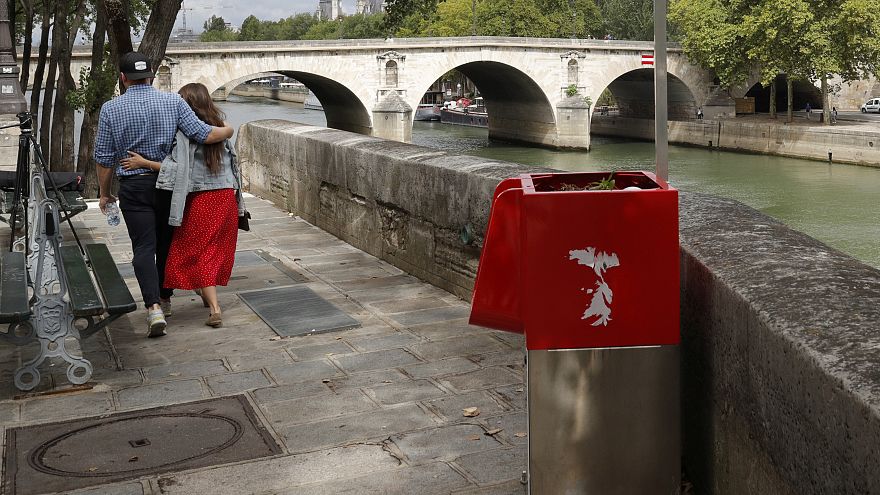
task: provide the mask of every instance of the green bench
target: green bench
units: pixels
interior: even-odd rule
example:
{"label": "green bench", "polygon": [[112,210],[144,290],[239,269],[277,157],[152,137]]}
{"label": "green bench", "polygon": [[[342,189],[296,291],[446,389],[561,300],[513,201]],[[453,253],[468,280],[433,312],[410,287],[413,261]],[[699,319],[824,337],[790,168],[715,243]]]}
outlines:
{"label": "green bench", "polygon": [[[91,378],[93,370],[90,361],[71,353],[66,344],[68,336],[80,340],[90,337],[118,318],[136,309],[136,303],[105,244],[81,244],[78,238],[75,244],[62,245],[63,235],[60,225],[64,214],[54,194],[47,194],[39,177],[32,175],[29,204],[33,214],[29,215],[28,239],[19,238],[14,244],[16,252],[3,252],[0,259],[0,323],[9,324],[7,332],[0,331],[0,338],[20,346],[39,342],[39,352],[14,372],[14,384],[21,390],[33,390],[41,381],[39,366],[49,358],[60,358],[68,363],[67,378],[72,384],[83,384]],[[72,207],[75,203],[68,201],[65,206],[70,217],[76,212]],[[26,248],[30,255],[19,252]]]}
{"label": "green bench", "polygon": [[28,320],[32,313],[29,301],[28,280],[25,254],[18,252],[3,252],[0,256],[0,323],[16,324]]}
{"label": "green bench", "polygon": [[[136,309],[136,304],[109,251],[105,244],[84,244],[85,258],[77,245],[60,246],[60,258],[66,280],[70,310],[74,317],[88,321],[88,327],[79,330],[80,337],[86,339],[117,318]],[[101,316],[99,320],[94,319]]]}

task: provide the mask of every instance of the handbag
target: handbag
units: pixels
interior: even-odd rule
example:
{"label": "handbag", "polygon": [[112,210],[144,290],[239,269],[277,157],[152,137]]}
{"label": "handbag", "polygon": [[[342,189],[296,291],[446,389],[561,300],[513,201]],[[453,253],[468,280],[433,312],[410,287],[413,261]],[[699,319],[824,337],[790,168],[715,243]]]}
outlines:
{"label": "handbag", "polygon": [[251,219],[251,214],[246,210],[243,215],[238,216],[238,229],[245,231],[250,231],[249,222],[250,217]]}

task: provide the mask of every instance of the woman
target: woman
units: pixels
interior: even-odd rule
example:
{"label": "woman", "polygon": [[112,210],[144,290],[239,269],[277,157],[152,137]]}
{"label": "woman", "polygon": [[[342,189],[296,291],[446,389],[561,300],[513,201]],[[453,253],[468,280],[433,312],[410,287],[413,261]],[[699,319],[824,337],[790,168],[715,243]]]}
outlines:
{"label": "woman", "polygon": [[[216,286],[227,286],[232,270],[237,240],[238,216],[244,209],[240,187],[240,176],[234,152],[228,142],[206,145],[190,141],[183,133],[177,132],[175,146],[161,164],[146,159],[136,153],[129,151],[130,158],[121,161],[124,168],[148,168],[160,170],[156,185],[157,189],[172,190],[170,225],[176,226],[168,256],[164,281],[167,288],[193,289],[201,295],[204,305],[211,310],[205,324],[215,328],[222,325],[221,310],[217,296]],[[182,86],[179,93],[203,122],[215,126],[224,126],[224,115],[214,104],[206,87],[198,82]]]}

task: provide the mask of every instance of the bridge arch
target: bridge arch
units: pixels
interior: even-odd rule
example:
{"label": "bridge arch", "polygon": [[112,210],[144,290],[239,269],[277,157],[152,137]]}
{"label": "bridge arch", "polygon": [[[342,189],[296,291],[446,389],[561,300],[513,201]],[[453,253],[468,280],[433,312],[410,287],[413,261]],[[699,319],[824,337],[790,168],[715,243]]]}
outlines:
{"label": "bridge arch", "polygon": [[489,118],[489,138],[511,141],[523,141],[552,146],[556,146],[556,115],[550,97],[535,77],[513,61],[483,60],[473,56],[473,60],[450,61],[449,65],[436,65],[429,71],[423,71],[417,74],[411,86],[417,90],[407,95],[406,101],[413,109],[417,106],[423,94],[432,86],[435,81],[451,70],[458,70],[473,82],[483,98]]}
{"label": "bridge arch", "polygon": [[[621,108],[621,116],[644,118],[654,118],[654,68],[642,66],[639,58],[631,57],[620,62],[613,71],[604,71],[604,78],[597,74],[592,77],[595,84],[589,92],[592,101],[596,103],[606,88],[617,97],[619,104],[622,98],[624,104]],[[668,113],[670,119],[692,118],[695,114],[696,109],[704,104],[707,98],[711,80],[706,72],[694,70],[683,54],[670,54],[667,67]]]}
{"label": "bridge arch", "polygon": [[209,91],[213,91],[221,86],[225,86],[227,94],[238,85],[250,80],[272,75],[283,75],[296,80],[300,82],[313,92],[323,106],[327,127],[368,135],[372,134],[372,123],[369,112],[361,99],[349,88],[333,79],[307,71],[278,69],[280,70],[262,71],[239,76],[225,84],[214,80],[207,84]]}
{"label": "bridge arch", "polygon": [[[621,117],[653,119],[655,115],[654,70],[649,68],[638,68],[622,74],[608,83],[606,87],[599,89],[600,96],[606,89],[613,94],[617,102]],[[694,117],[697,107],[701,105],[687,84],[674,74],[667,73],[667,94],[668,114],[669,120],[686,120]]]}

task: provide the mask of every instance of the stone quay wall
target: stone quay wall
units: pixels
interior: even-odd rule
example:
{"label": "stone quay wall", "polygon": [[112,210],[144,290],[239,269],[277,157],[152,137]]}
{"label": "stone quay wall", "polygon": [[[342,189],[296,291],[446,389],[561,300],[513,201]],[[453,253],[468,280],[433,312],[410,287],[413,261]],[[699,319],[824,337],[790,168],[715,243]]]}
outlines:
{"label": "stone quay wall", "polygon": [[[739,203],[703,194],[681,193],[680,205],[683,452],[685,471],[700,493],[731,494],[876,493],[880,480],[880,272]],[[278,121],[249,122],[239,130],[238,151],[252,193],[266,198],[343,239],[431,283],[468,299],[472,288],[493,189],[499,180],[526,172],[547,171],[515,164],[458,155],[341,131]]]}
{"label": "stone quay wall", "polygon": [[230,94],[238,96],[249,97],[260,97],[274,100],[298,103],[303,103],[308,95],[308,88],[275,88],[259,86],[239,85],[232,90]]}
{"label": "stone quay wall", "polygon": [[[880,167],[880,132],[858,130],[840,127],[822,128],[751,122],[738,122],[734,120],[706,120],[702,121],[670,121],[669,126],[669,139],[670,143],[827,161],[830,153],[833,162]],[[654,120],[594,115],[591,122],[591,133],[595,135],[617,136],[648,140],[654,140]]]}

